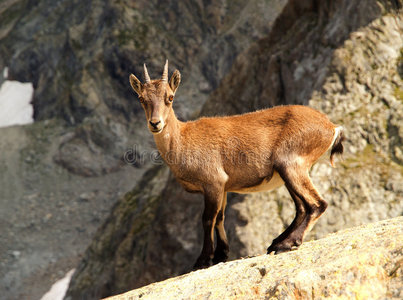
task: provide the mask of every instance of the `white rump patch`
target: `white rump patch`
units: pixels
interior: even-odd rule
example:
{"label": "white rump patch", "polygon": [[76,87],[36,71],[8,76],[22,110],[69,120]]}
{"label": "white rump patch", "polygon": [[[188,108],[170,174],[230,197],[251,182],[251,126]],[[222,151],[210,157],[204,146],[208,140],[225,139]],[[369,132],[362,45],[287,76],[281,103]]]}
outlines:
{"label": "white rump patch", "polygon": [[343,127],[341,126],[339,126],[334,129],[335,131],[332,141],[326,152],[319,158],[318,162],[325,163],[329,165],[331,165],[329,158],[330,158],[331,150],[337,138],[340,134],[340,133],[343,129]]}
{"label": "white rump patch", "polygon": [[340,133],[343,128],[342,126],[339,126],[335,128],[335,133],[329,148],[328,150],[332,150],[331,149],[334,144],[336,139],[340,134]]}

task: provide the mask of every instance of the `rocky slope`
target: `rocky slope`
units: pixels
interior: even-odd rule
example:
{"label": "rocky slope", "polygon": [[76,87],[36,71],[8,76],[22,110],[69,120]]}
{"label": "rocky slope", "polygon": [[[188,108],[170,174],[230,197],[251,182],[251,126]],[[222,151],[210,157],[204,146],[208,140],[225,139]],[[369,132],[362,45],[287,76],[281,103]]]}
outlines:
{"label": "rocky slope", "polygon": [[97,177],[85,177],[72,174],[53,162],[53,158],[66,131],[56,120],[40,122],[29,126],[4,128],[0,129],[0,147],[1,151],[0,162],[0,225],[1,229],[0,240],[0,285],[3,299],[39,299],[54,281],[64,276],[67,271],[75,267],[93,234],[104,220],[113,204],[111,200],[119,197],[133,187],[133,182],[141,176],[142,172],[129,165],[123,166],[116,172]]}
{"label": "rocky slope", "polygon": [[276,256],[266,255],[219,264],[213,267],[149,285],[123,294],[108,298],[110,300],[147,299],[326,299],[342,298],[349,299],[402,299],[403,292],[403,217],[396,218],[341,231],[316,241],[305,243],[296,251],[281,254]]}
{"label": "rocky slope", "polygon": [[[159,76],[165,58],[170,58],[170,69],[180,68],[184,76],[181,95],[177,100],[178,111],[182,117],[196,116],[209,94],[229,70],[235,57],[252,43],[267,34],[286,0],[229,1],[218,0],[210,1],[92,1],[9,0],[0,2],[0,84],[4,81],[3,70],[8,67],[8,79],[34,83],[35,125],[0,129],[0,223],[2,230],[0,237],[0,287],[3,299],[38,299],[54,282],[77,264],[97,228],[104,222],[111,208],[120,196],[134,187],[151,162],[153,142],[144,125],[144,115],[128,84],[128,75],[132,72],[140,75],[143,62],[147,63],[151,76]],[[138,169],[122,161],[127,150],[131,161]]]}
{"label": "rocky slope", "polygon": [[[345,127],[347,137],[344,161],[338,163],[338,169],[332,169],[327,162],[319,163],[314,167],[311,174],[316,185],[330,205],[306,240],[320,237],[343,228],[403,215],[403,164],[399,157],[402,150],[403,83],[402,78],[403,19],[400,11],[401,1],[368,1],[364,7],[359,1],[307,1],[289,1],[273,26],[272,31],[238,56],[232,68],[212,94],[202,110],[204,115],[239,113],[276,104],[302,103],[310,105],[328,114],[331,120]],[[148,172],[142,183],[120,200],[113,210],[109,219],[98,232],[73,277],[67,299],[81,297],[90,299],[109,295],[188,272],[199,253],[201,245],[201,228],[200,224],[203,202],[201,196],[186,194],[164,167],[156,167]],[[270,243],[291,221],[294,215],[293,204],[284,187],[272,192],[249,195],[231,195],[227,211],[226,226],[230,241],[232,259],[248,255],[262,254]]]}

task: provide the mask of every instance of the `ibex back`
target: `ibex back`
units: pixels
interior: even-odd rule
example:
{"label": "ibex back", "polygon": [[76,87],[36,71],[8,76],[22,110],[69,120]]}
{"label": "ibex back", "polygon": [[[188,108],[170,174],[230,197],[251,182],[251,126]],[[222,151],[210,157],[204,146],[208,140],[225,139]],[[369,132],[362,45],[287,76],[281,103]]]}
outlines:
{"label": "ibex back", "polygon": [[[174,97],[181,80],[180,73],[176,69],[168,83],[168,60],[160,80],[151,80],[144,64],[145,83],[143,84],[132,74],[130,78],[131,86],[138,95],[145,112],[149,129],[153,134],[159,152],[183,187],[190,192],[198,192],[204,194],[205,204],[202,220],[204,232],[204,243],[201,253],[194,266],[195,269],[209,266],[211,261],[215,263],[227,261],[229,248],[224,226],[224,215],[227,199],[227,192],[247,193],[270,190],[285,184],[296,206],[296,216],[288,228],[268,246],[267,252],[281,253],[301,244],[306,234],[326,209],[327,205],[313,185],[309,176],[309,171],[313,164],[328,151],[333,166],[333,155],[343,153],[343,135],[341,127],[332,124],[324,114],[305,106],[281,106],[240,115],[222,117],[202,118],[196,121],[182,122],[176,118],[172,105]],[[214,250],[214,228],[217,234],[217,244]]]}

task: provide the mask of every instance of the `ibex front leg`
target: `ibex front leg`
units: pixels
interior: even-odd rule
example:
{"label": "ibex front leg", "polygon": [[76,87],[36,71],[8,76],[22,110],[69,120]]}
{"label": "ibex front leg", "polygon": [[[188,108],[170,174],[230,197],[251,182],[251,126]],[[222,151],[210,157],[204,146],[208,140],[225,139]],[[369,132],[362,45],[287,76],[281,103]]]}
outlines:
{"label": "ibex front leg", "polygon": [[198,269],[208,267],[210,266],[210,262],[213,257],[214,253],[214,228],[216,223],[216,219],[221,207],[224,191],[212,188],[208,190],[205,190],[204,197],[205,202],[205,206],[203,214],[202,219],[204,234],[204,240],[203,247],[201,253],[194,266],[193,269]]}

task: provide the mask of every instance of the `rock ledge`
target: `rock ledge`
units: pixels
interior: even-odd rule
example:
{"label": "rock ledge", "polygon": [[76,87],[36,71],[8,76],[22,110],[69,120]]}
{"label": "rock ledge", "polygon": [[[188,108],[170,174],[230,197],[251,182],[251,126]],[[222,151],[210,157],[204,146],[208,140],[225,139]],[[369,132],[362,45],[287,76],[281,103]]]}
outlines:
{"label": "rock ledge", "polygon": [[403,216],[393,219],[365,225],[340,231],[319,240],[304,243],[297,251],[281,254],[276,256],[266,255],[219,264],[209,268],[146,286],[123,294],[108,298],[109,300],[140,299],[290,299],[297,298],[310,299],[339,297],[344,298],[367,299],[403,299]]}

